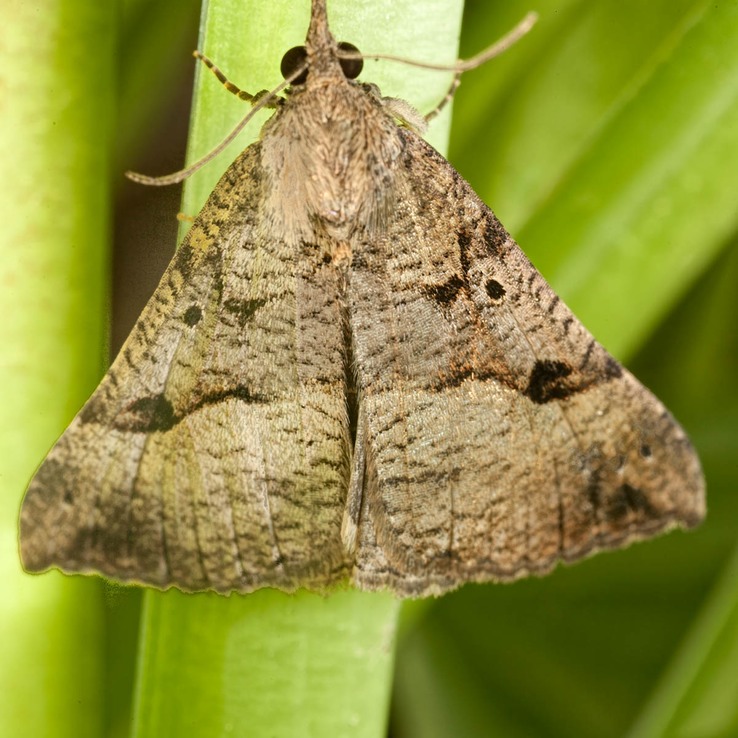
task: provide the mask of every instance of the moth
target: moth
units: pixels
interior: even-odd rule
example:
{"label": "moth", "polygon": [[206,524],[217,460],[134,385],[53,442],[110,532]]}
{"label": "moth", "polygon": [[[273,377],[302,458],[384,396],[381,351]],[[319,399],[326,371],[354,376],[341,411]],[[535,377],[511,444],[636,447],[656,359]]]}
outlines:
{"label": "moth", "polygon": [[438,595],[468,582],[512,580],[674,528],[697,525],[706,511],[701,467],[688,438],[662,404],[600,346],[541,277],[503,227],[451,165],[398,117],[398,104],[356,79],[357,63],[330,35],[324,0],[313,0],[302,65],[256,142],[237,158],[212,192],[108,373],[41,465],[26,491],[20,518],[20,551],[26,571],[97,572],[116,580],[190,591],[249,592],[260,587],[326,589],[345,580],[364,590],[387,589],[402,597]]}

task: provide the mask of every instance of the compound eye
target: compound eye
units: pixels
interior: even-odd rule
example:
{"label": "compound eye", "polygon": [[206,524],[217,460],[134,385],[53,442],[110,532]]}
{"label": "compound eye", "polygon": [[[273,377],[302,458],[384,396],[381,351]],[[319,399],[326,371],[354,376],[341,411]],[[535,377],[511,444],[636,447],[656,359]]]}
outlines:
{"label": "compound eye", "polygon": [[[341,58],[339,55],[339,62],[344,74],[347,79],[357,79],[363,68],[363,58]],[[357,47],[347,42],[340,42],[338,45],[339,51],[355,54],[360,53]]]}
{"label": "compound eye", "polygon": [[[288,50],[284,55],[281,61],[280,70],[284,79],[288,78],[306,64],[307,60],[307,52],[305,46],[297,46]],[[302,84],[306,81],[308,73],[307,66],[299,76],[292,80],[291,84],[296,85]]]}

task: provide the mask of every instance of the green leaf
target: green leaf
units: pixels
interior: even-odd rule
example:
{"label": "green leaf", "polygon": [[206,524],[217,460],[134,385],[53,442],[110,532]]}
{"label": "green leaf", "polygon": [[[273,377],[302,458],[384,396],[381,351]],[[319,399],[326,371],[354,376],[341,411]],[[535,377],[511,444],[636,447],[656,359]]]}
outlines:
{"label": "green leaf", "polygon": [[109,162],[114,116],[114,7],[106,3],[81,5],[74,0],[44,0],[32,3],[12,3],[0,26],[1,67],[0,167],[2,171],[0,273],[0,344],[3,354],[0,370],[2,493],[0,500],[0,552],[2,660],[0,675],[0,734],[7,736],[45,736],[49,738],[99,736],[104,726],[103,676],[104,616],[100,582],[67,579],[57,573],[35,578],[21,572],[17,544],[18,510],[25,487],[41,459],[95,385],[103,365],[105,352],[109,231]]}
{"label": "green leaf", "polygon": [[687,736],[694,735],[727,736],[735,734],[738,702],[738,681],[733,677],[738,671],[738,603],[736,534],[738,470],[734,460],[738,422],[738,395],[734,378],[738,375],[738,335],[727,322],[738,313],[738,250],[734,241],[706,276],[678,307],[644,352],[638,357],[637,368],[648,382],[659,378],[663,395],[690,427],[702,455],[709,487],[708,522],[700,531],[691,553],[703,570],[706,585],[712,580],[711,571],[716,560],[723,569],[682,644],[672,656],[633,730],[633,736]]}
{"label": "green leaf", "polygon": [[692,736],[731,736],[738,733],[738,681],[735,676],[738,663],[738,548],[703,610],[695,621],[688,638],[677,654],[631,732],[628,738],[648,738],[655,735],[676,738]]}

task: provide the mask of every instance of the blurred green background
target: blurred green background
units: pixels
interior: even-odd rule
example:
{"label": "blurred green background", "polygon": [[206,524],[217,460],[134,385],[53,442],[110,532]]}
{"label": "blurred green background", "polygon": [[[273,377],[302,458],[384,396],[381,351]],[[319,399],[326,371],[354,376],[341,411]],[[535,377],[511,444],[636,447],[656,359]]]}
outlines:
{"label": "blurred green background", "polygon": [[[557,570],[551,576],[504,585],[468,586],[442,599],[405,604],[401,614],[389,731],[392,738],[622,736],[725,737],[738,735],[738,505],[734,492],[738,478],[738,249],[738,2],[583,0],[468,0],[464,9],[461,56],[470,56],[507,31],[531,8],[541,15],[536,29],[508,54],[465,76],[454,105],[449,158],[492,208],[555,289],[599,339],[666,403],[690,434],[702,458],[708,485],[708,518],[703,526]],[[199,3],[188,0],[126,0],[111,21],[115,27],[115,113],[109,125],[111,191],[115,196],[111,345],[114,354],[154,288],[175,244],[180,196],[178,188],[142,188],[121,179],[123,169],[162,174],[180,168],[186,143],[193,67],[188,54],[197,44]],[[87,676],[99,692],[96,700],[68,713],[47,711],[45,736],[129,734],[141,593],[134,589],[110,589],[102,597],[104,622],[85,626],[99,652],[99,671]],[[0,735],[27,735],[9,698],[0,702]],[[2,676],[6,683],[33,681],[38,664],[21,661],[20,671]],[[230,44],[254,44],[259,28],[232,27]],[[94,54],[101,35],[91,28],[87,64],[102,64]],[[394,29],[386,28],[384,52],[415,56],[392,45]],[[39,680],[38,703],[27,712],[43,712],[50,700]],[[100,711],[85,726],[70,724],[91,709]],[[28,638],[33,638],[33,616],[27,612]],[[12,630],[1,635],[9,653]],[[17,503],[20,487],[5,490]],[[75,659],[72,646],[57,658]],[[102,596],[82,589],[98,605]],[[14,2],[3,0],[1,8],[13,11]],[[410,98],[422,110],[429,103]],[[349,39],[364,50],[361,37]]]}

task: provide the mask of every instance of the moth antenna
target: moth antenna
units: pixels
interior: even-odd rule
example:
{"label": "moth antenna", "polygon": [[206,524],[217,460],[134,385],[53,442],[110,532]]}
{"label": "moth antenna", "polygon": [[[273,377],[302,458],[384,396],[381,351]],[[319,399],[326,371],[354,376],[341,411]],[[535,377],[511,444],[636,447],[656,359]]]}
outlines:
{"label": "moth antenna", "polygon": [[188,167],[168,175],[158,176],[150,176],[130,171],[125,172],[125,176],[135,182],[146,185],[159,186],[175,184],[183,181],[208,163],[222,152],[238,135],[259,110],[275,106],[270,104],[280,92],[290,85],[292,81],[303,73],[307,65],[303,65],[281,83],[270,91],[253,96],[253,107],[238,124],[219,144],[203,157]]}
{"label": "moth antenna", "polygon": [[443,99],[429,112],[423,117],[426,124],[437,116],[453,98],[460,84],[462,73],[478,67],[505,52],[530,31],[537,21],[539,16],[534,12],[529,12],[516,26],[503,37],[475,56],[466,60],[459,60],[453,64],[446,65],[422,62],[388,54],[366,54],[355,52],[339,52],[338,57],[349,59],[367,59],[395,61],[422,68],[441,71],[451,71],[455,73],[451,84]]}
{"label": "moth antenna", "polygon": [[[125,172],[125,176],[137,183],[156,186],[164,186],[181,182],[204,166],[221,153],[238,135],[259,110],[269,107],[276,107],[275,97],[305,71],[307,65],[303,65],[276,87],[268,92],[251,95],[230,82],[218,67],[206,56],[197,51],[193,55],[204,63],[230,93],[253,104],[253,108],[226,137],[206,155],[188,167],[168,175],[154,177],[130,171]],[[455,77],[445,97],[425,118],[426,122],[435,117],[450,101],[459,85],[461,73],[478,67],[503,53],[529,32],[538,19],[537,13],[529,12],[511,31],[479,54],[467,60],[458,60],[455,64],[447,65],[416,61],[393,55],[379,54],[358,54],[351,52],[345,52],[338,55],[343,58],[366,58],[396,61],[421,68],[455,72]]]}
{"label": "moth antenna", "polygon": [[452,64],[439,64],[414,60],[390,54],[372,54],[349,52],[339,52],[338,57],[349,59],[369,59],[394,61],[421,68],[442,71],[451,71],[459,75],[464,72],[474,69],[505,52],[530,31],[537,21],[539,17],[536,12],[529,12],[511,31],[487,48],[472,58],[465,60],[458,60]]}
{"label": "moth antenna", "polygon": [[[269,91],[263,90],[254,95],[240,88],[229,80],[228,78],[216,64],[205,55],[196,49],[192,55],[204,64],[214,75],[223,86],[228,91],[243,101],[249,102],[255,105],[265,96],[270,95]],[[272,93],[268,102],[263,106],[269,108],[274,108],[278,107],[278,102]]]}

